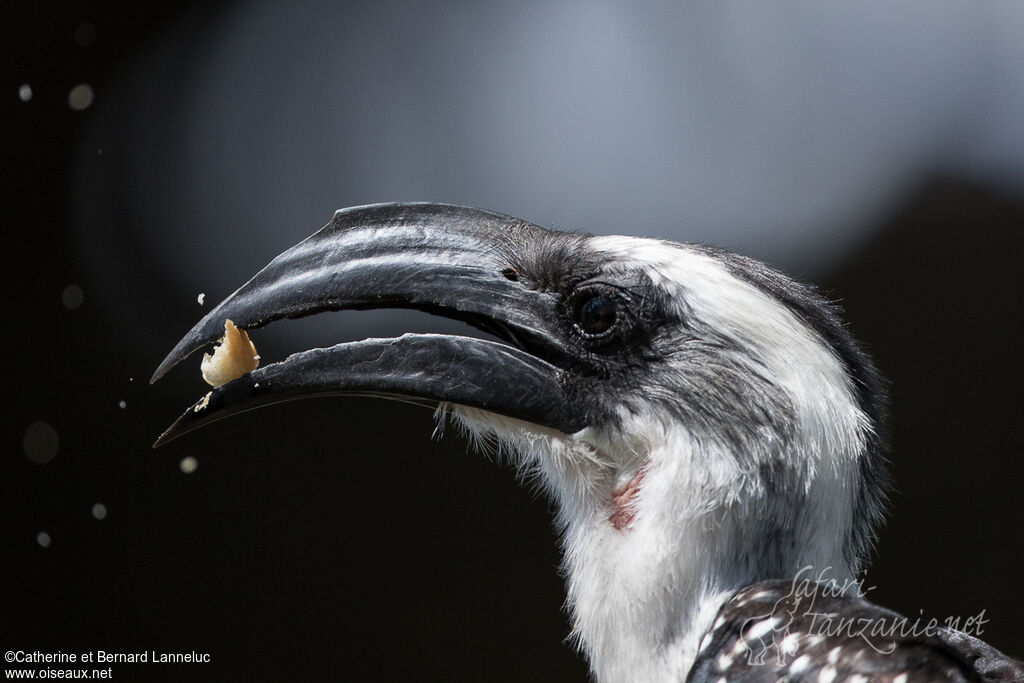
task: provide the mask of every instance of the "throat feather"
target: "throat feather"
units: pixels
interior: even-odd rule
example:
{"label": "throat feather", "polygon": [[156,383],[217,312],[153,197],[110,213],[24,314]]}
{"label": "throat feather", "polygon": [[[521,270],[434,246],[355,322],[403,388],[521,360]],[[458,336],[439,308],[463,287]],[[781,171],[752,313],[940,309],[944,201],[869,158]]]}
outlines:
{"label": "throat feather", "polygon": [[637,474],[624,485],[611,493],[610,508],[608,520],[617,531],[624,532],[630,528],[636,516],[637,511],[635,500],[640,490],[647,468],[642,468]]}

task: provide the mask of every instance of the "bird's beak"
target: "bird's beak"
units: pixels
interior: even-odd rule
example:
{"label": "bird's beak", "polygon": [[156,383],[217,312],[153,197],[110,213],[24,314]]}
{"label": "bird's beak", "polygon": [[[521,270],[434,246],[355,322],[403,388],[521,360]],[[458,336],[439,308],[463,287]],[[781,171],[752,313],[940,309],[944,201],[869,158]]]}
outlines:
{"label": "bird's beak", "polygon": [[431,404],[446,402],[479,408],[571,434],[583,427],[563,370],[556,363],[568,353],[561,343],[556,295],[524,286],[509,261],[509,244],[522,244],[543,229],[510,216],[463,207],[438,204],[381,204],[338,211],[329,225],[280,255],[201,320],[167,356],[153,375],[152,383],[193,352],[219,339],[227,318],[243,329],[257,328],[283,317],[299,317],[327,310],[400,307],[423,310],[468,322],[514,345],[458,336],[407,334],[395,339],[372,339],[302,352],[253,372],[216,389],[182,415],[156,442],[155,447],[205,424],[256,407],[320,394],[371,395]]}

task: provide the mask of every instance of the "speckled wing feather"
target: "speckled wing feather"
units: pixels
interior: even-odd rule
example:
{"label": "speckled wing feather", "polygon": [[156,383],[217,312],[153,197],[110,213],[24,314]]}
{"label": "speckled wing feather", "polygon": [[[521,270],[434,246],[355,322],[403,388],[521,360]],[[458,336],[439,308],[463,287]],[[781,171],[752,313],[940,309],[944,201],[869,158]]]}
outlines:
{"label": "speckled wing feather", "polygon": [[880,607],[860,596],[856,584],[844,591],[839,584],[774,580],[754,584],[738,592],[720,609],[713,626],[701,642],[701,649],[687,678],[688,683],[739,681],[755,683],[781,681],[815,683],[861,682],[926,683],[973,681],[1024,681],[1024,666],[967,634],[912,619]]}

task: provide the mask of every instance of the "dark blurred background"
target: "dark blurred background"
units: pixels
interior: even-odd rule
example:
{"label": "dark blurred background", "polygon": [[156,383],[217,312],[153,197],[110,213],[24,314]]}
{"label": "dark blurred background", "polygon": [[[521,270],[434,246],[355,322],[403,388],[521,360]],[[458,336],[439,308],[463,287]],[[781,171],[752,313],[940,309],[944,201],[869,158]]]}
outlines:
{"label": "dark blurred background", "polygon": [[[1024,236],[1024,6],[1013,3],[830,3],[826,6],[585,2],[449,3],[91,2],[3,2],[0,19],[6,387],[2,492],[0,647],[5,650],[209,652],[209,665],[113,665],[116,680],[586,680],[586,665],[562,642],[569,632],[549,506],[453,435],[432,441],[430,412],[399,404],[335,398],[280,406],[225,421],[155,452],[151,441],[206,388],[191,360],[153,388],[146,381],[161,358],[202,314],[276,254],[325,223],[337,207],[387,200],[447,200],[509,212],[547,226],[718,243],[754,255],[819,284],[846,308],[851,325],[892,381],[895,493],[868,582],[875,600],[915,617],[987,616],[983,637],[1013,654],[1024,655],[1023,531],[1020,327]],[[283,322],[253,335],[264,359],[346,339],[458,328],[424,315],[374,312]]]}

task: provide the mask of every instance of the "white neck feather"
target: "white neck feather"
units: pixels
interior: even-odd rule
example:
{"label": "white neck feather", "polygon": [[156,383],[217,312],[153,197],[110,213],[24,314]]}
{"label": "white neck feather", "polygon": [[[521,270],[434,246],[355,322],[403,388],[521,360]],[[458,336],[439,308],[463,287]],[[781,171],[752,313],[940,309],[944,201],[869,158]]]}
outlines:
{"label": "white neck feather", "polygon": [[[736,590],[760,580],[780,577],[779,570],[764,566],[763,558],[748,554],[779,520],[773,518],[788,513],[772,504],[751,480],[746,496],[737,490],[736,479],[714,481],[715,472],[693,463],[700,458],[706,462],[725,456],[701,451],[682,433],[650,453],[643,482],[633,503],[637,513],[626,530],[617,529],[609,520],[609,507],[593,505],[594,496],[578,497],[579,486],[560,487],[559,506],[568,581],[569,602],[574,618],[574,638],[587,655],[598,682],[607,683],[622,681],[683,681],[696,655],[699,643],[724,600]],[[831,576],[841,579],[853,576],[854,568],[845,565],[841,536],[819,528],[812,514],[799,516],[795,533],[811,542],[795,548],[791,556],[777,559],[793,575],[807,564],[822,570],[832,566]],[[609,495],[624,482],[610,480],[604,483]]]}

